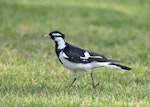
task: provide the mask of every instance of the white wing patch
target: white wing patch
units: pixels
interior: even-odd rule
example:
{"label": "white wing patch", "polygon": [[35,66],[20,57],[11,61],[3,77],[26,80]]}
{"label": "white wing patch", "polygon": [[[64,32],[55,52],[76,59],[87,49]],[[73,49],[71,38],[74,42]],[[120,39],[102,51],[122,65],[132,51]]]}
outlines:
{"label": "white wing patch", "polygon": [[63,51],[62,54],[64,58],[69,58]]}
{"label": "white wing patch", "polygon": [[82,57],[79,58],[83,59],[94,58],[103,58],[100,56],[90,56],[90,55],[87,51],[83,54],[86,56]]}
{"label": "white wing patch", "polygon": [[87,51],[83,54],[86,56],[82,57],[80,56],[81,59],[87,59],[91,56],[90,55]]}
{"label": "white wing patch", "polygon": [[102,57],[100,56],[89,56],[92,58],[101,58],[102,60]]}

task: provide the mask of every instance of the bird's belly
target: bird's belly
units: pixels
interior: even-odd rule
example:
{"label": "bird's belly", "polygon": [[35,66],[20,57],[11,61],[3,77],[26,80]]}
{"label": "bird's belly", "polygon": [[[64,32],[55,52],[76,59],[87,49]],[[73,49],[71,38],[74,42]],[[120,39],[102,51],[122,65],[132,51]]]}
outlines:
{"label": "bird's belly", "polygon": [[77,63],[71,62],[68,60],[64,58],[60,58],[61,62],[62,62],[63,66],[71,70],[78,70],[85,71],[89,71],[89,69],[95,68],[103,66],[103,64],[99,64],[98,62],[87,63],[85,64],[81,63]]}
{"label": "bird's belly", "polygon": [[62,62],[63,66],[71,70],[78,70],[87,71],[87,69],[91,69],[91,64],[87,64],[77,63],[71,62],[68,60],[64,58],[60,58],[61,62]]}

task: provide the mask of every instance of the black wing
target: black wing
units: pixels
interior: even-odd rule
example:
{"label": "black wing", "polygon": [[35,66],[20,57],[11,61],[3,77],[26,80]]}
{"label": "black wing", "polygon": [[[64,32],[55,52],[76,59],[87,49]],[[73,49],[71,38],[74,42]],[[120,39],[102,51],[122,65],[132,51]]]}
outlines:
{"label": "black wing", "polygon": [[[119,62],[115,60],[110,60],[110,59],[102,55],[95,53],[84,50],[69,44],[67,44],[67,45],[63,51],[68,57],[66,59],[72,62],[77,63],[88,63],[97,61],[98,62]],[[88,53],[89,55],[89,57],[87,58],[83,58],[85,57],[85,53]]]}

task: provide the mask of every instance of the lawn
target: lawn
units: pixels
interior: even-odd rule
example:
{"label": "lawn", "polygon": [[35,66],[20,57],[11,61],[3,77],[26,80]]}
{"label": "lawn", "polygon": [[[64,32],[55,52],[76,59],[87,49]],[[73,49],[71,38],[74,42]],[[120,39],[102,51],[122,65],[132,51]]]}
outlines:
{"label": "lawn", "polygon": [[[81,107],[146,107],[150,107],[150,38],[150,16],[149,12],[150,8],[150,0],[72,0],[64,0],[66,1],[55,0],[0,0],[0,18],[1,22],[0,27],[0,107]],[[51,40],[43,39],[41,35],[52,31],[54,30],[59,30],[66,35],[66,40],[70,43],[88,50],[105,55],[113,59],[117,59],[122,61],[124,65],[130,66],[134,70],[126,72],[118,69],[102,68],[94,69],[93,72],[95,82],[100,82],[100,85],[94,90],[91,84],[91,79],[89,73],[78,72],[78,77],[77,81],[72,88],[68,88],[68,86],[71,82],[73,78],[72,72],[62,66],[59,62],[55,54],[55,43]]]}

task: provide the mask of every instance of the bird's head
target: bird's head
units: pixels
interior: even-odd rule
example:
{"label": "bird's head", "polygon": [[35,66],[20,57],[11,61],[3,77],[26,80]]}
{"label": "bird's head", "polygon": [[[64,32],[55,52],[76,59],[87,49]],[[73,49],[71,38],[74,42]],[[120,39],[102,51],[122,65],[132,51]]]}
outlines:
{"label": "bird's head", "polygon": [[46,38],[50,38],[54,40],[54,41],[58,41],[64,39],[65,38],[64,34],[63,34],[59,31],[53,31],[51,32],[48,34],[41,35]]}

